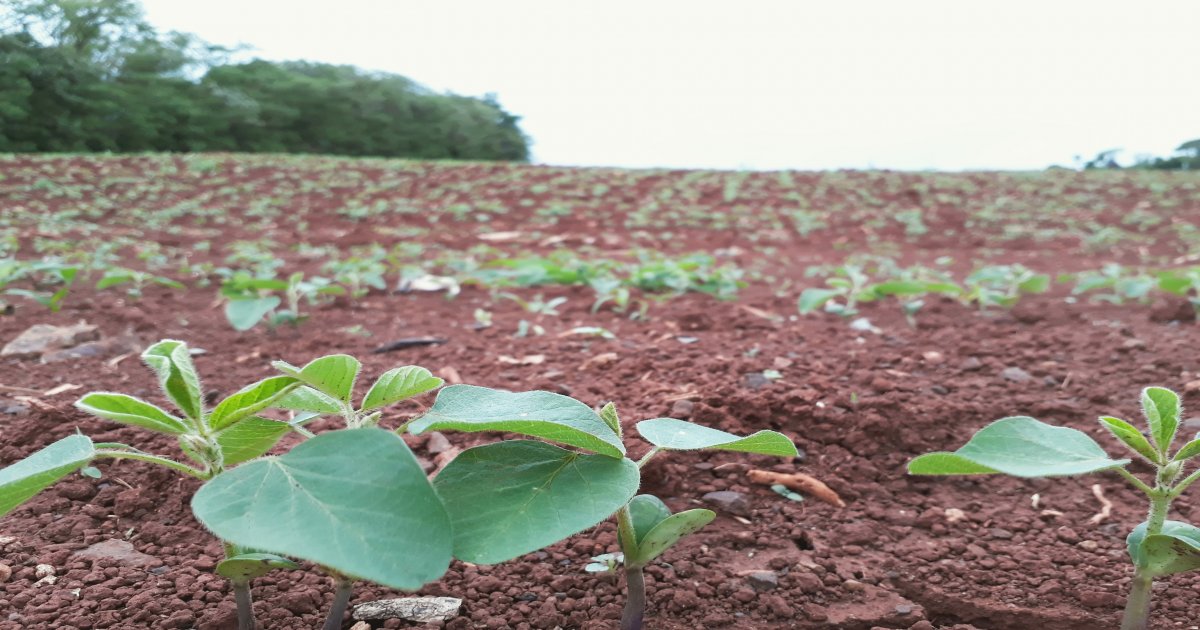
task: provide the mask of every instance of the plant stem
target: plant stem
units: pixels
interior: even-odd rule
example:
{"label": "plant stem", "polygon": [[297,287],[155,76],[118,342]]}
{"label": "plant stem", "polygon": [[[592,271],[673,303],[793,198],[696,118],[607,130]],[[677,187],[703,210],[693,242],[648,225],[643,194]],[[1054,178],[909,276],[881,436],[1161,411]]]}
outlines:
{"label": "plant stem", "polygon": [[130,459],[154,463],[203,480],[210,479],[211,475],[182,463],[163,457],[138,451],[108,450],[98,450],[95,456],[117,459]]}
{"label": "plant stem", "polygon": [[1142,575],[1139,569],[1133,579],[1120,630],[1147,630],[1150,608],[1152,581],[1150,576]]}
{"label": "plant stem", "polygon": [[[1152,591],[1153,577],[1144,573],[1142,567],[1136,567],[1120,630],[1144,630],[1148,628]],[[1149,492],[1151,505],[1147,521],[1146,537],[1161,533],[1172,498],[1173,493],[1170,488],[1160,486]]]}
{"label": "plant stem", "polygon": [[654,447],[649,451],[641,458],[637,461],[637,465],[639,469],[643,468],[661,449],[658,447]]}
{"label": "plant stem", "polygon": [[248,580],[231,580],[235,601],[237,606],[238,630],[256,630],[256,625],[253,611],[251,590]]}
{"label": "plant stem", "polygon": [[343,619],[351,596],[353,583],[352,580],[337,574],[333,575],[336,587],[335,596],[325,623],[322,630],[338,630],[341,628]]}
{"label": "plant stem", "polygon": [[620,626],[620,630],[642,630],[646,602],[644,578],[642,567],[638,566],[627,566],[625,573],[626,577],[627,599]]}
{"label": "plant stem", "polygon": [[1149,487],[1149,486],[1124,468],[1117,468],[1113,469],[1138,489],[1149,495],[1153,495],[1153,489]]}

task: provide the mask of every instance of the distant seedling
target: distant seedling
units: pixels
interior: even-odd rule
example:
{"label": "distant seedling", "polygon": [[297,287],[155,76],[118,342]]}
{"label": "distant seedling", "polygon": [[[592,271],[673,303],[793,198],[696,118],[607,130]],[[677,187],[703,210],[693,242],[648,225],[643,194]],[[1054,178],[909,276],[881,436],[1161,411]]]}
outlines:
{"label": "distant seedling", "polygon": [[1166,519],[1170,504],[1200,477],[1200,469],[1182,477],[1187,461],[1200,455],[1200,434],[1171,454],[1181,415],[1180,397],[1170,390],[1151,386],[1142,392],[1141,403],[1149,431],[1149,437],[1124,420],[1108,416],[1101,417],[1100,422],[1134,453],[1152,466],[1156,473],[1149,484],[1125,470],[1131,459],[1111,459],[1095,441],[1081,431],[1048,425],[1029,417],[1012,417],[998,420],[977,432],[964,446],[953,452],[930,453],[913,459],[907,467],[911,475],[956,475],[1003,474],[1025,478],[1071,476],[1112,470],[1149,497],[1149,518],[1128,534],[1126,546],[1135,569],[1121,630],[1145,630],[1149,623],[1152,583],[1155,578],[1200,568],[1200,528],[1190,524]]}

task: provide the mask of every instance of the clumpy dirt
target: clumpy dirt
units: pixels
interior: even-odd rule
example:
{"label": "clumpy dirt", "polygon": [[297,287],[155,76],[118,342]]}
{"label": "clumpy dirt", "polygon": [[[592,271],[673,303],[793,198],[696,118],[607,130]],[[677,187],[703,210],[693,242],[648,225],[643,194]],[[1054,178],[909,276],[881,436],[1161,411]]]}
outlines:
{"label": "clumpy dirt", "polygon": [[[649,629],[754,628],[1085,630],[1116,627],[1131,575],[1123,536],[1144,518],[1140,496],[1115,475],[1049,481],[1000,478],[911,478],[903,472],[907,459],[930,450],[955,448],[991,419],[1021,414],[1086,431],[1115,454],[1118,445],[1095,422],[1101,413],[1136,419],[1139,388],[1153,384],[1184,390],[1200,373],[1193,351],[1200,339],[1194,324],[1153,320],[1151,309],[1065,302],[1061,292],[1027,298],[1013,311],[980,312],[947,300],[933,300],[910,327],[892,303],[865,304],[862,311],[882,332],[856,332],[834,316],[793,317],[794,299],[751,288],[739,303],[693,294],[656,305],[644,324],[604,311],[593,315],[583,289],[542,287],[539,292],[569,299],[544,336],[514,337],[516,322],[529,315],[470,286],[453,301],[439,295],[374,293],[354,304],[342,301],[317,309],[302,328],[236,333],[226,325],[209,289],[178,292],[152,286],[140,300],[80,289],[58,314],[28,307],[0,320],[0,340],[9,340],[34,323],[94,322],[105,335],[184,339],[207,352],[195,358],[207,389],[217,397],[271,373],[271,359],[300,363],[325,353],[346,352],[362,358],[366,378],[403,363],[456,372],[468,383],[518,390],[548,388],[596,405],[615,399],[629,435],[637,419],[680,416],[736,433],[774,428],[793,438],[804,455],[793,462],[723,453],[662,455],[644,471],[643,486],[677,510],[705,504],[705,494],[724,490],[742,495],[716,507],[718,519],[647,568]],[[187,505],[197,483],[142,463],[104,461],[100,480],[76,476],[54,486],[0,523],[0,628],[166,628],[216,630],[234,627],[233,602],[226,582],[212,573],[222,548],[193,518]],[[443,625],[450,628],[614,628],[624,599],[618,579],[582,571],[591,556],[617,550],[611,521],[544,550],[494,567],[455,562],[447,574],[418,593],[463,598],[462,614]],[[176,453],[170,439],[84,416],[70,402],[90,390],[122,391],[163,403],[137,355],[43,364],[31,359],[0,362],[0,462],[7,463],[79,429],[99,441],[127,442],[160,453]],[[255,608],[265,629],[318,628],[333,595],[331,585],[315,571],[282,571],[254,581]],[[1184,574],[1164,579],[1156,586],[1153,629],[1200,628],[1200,576]],[[843,509],[810,498],[796,503],[746,479],[752,468],[806,473],[827,483],[847,504]],[[379,354],[370,351],[392,339],[427,335],[445,337],[448,343]],[[578,325],[603,325],[616,340],[558,335]],[[384,422],[394,426],[430,403],[429,396],[396,409]],[[1186,496],[1175,504],[1173,518],[1200,521],[1195,499]],[[399,594],[360,583],[352,604]],[[476,331],[472,314],[478,306],[494,311],[495,326]],[[407,438],[418,456],[433,459],[427,435]],[[471,446],[486,436],[446,434],[454,446]],[[519,366],[501,357],[545,356],[543,363]],[[416,625],[394,619],[371,627],[402,628]],[[1200,418],[1187,417],[1184,433],[1200,431]],[[335,332],[352,324],[371,337]],[[1196,404],[1197,393],[1187,390],[1184,405]],[[107,557],[82,552],[97,544]],[[634,439],[633,457],[648,448]],[[1101,497],[1113,506],[1103,519]]]}

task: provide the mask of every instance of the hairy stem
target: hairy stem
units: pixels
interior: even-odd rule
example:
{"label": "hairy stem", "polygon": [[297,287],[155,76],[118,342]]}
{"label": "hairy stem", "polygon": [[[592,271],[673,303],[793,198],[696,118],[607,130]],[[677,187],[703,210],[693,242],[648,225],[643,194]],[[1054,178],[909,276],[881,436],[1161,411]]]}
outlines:
{"label": "hairy stem", "polygon": [[343,619],[351,596],[353,581],[341,575],[334,575],[334,578],[336,587],[335,596],[327,618],[323,626],[323,630],[338,630],[341,628]]}
{"label": "hairy stem", "polygon": [[655,455],[659,453],[661,449],[658,447],[654,447],[649,451],[641,458],[637,461],[637,465],[639,469],[644,467]]}
{"label": "hairy stem", "polygon": [[1134,575],[1120,630],[1146,630],[1148,626],[1151,596],[1152,580],[1150,576],[1142,575],[1140,570]]}
{"label": "hairy stem", "polygon": [[[1144,630],[1148,629],[1152,592],[1153,577],[1145,573],[1141,566],[1136,568],[1122,622],[1121,630]],[[1151,505],[1147,521],[1146,537],[1161,533],[1172,498],[1173,491],[1160,487],[1149,492]]]}
{"label": "hairy stem", "polygon": [[154,463],[203,480],[209,479],[212,475],[179,462],[163,457],[134,450],[105,450],[96,451],[96,456],[117,459],[130,459]]}
{"label": "hairy stem", "polygon": [[627,600],[620,625],[620,630],[642,630],[646,602],[644,578],[642,567],[638,566],[626,567]]}
{"label": "hairy stem", "polygon": [[1124,468],[1115,468],[1114,470],[1137,488],[1148,495],[1153,494],[1153,489],[1149,487],[1149,486]]}
{"label": "hairy stem", "polygon": [[237,607],[238,630],[256,630],[256,625],[253,611],[251,590],[248,580],[231,580],[235,600]]}

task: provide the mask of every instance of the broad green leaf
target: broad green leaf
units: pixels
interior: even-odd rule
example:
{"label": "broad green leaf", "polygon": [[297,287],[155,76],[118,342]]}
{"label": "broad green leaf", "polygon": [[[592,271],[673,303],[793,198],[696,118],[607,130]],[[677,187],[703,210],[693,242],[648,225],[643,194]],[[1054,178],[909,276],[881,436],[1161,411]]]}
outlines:
{"label": "broad green leaf", "polygon": [[1179,449],[1173,459],[1176,461],[1183,461],[1191,458],[1200,455],[1200,437],[1199,437],[1189,442]]}
{"label": "broad green leaf", "polygon": [[107,274],[99,280],[95,287],[98,290],[103,290],[115,286],[133,281],[133,276],[129,274],[117,274],[111,275]]}
{"label": "broad green leaf", "polygon": [[1107,428],[1120,440],[1130,448],[1153,463],[1158,463],[1164,459],[1149,442],[1145,436],[1133,426],[1127,422],[1111,416],[1102,416],[1099,421]]}
{"label": "broad green leaf", "polygon": [[3,516],[44,489],[75,471],[87,465],[95,457],[95,450],[92,442],[87,436],[76,434],[57,441],[34,453],[30,456],[0,470],[0,516]]}
{"label": "broad green leaf", "polygon": [[281,302],[281,298],[277,296],[266,296],[246,299],[232,299],[227,302],[225,308],[226,318],[234,329],[240,332],[248,331],[256,325],[269,313],[277,308]]}
{"label": "broad green leaf", "polygon": [[634,496],[641,479],[636,464],[629,459],[577,453],[540,441],[515,440],[490,444],[465,450],[439,473],[433,483],[450,514],[453,523],[455,556],[465,561],[486,564],[502,562],[545,547],[593,526],[611,516]]}
{"label": "broad green leaf", "polygon": [[442,576],[450,563],[453,540],[449,517],[413,454],[398,435],[375,428],[332,431],[315,436],[282,456],[258,459],[221,474],[204,485],[193,497],[192,508],[198,519],[221,539],[248,548],[308,560],[348,576],[411,591]]}
{"label": "broad green leaf", "polygon": [[652,495],[637,495],[630,502],[628,506],[633,527],[635,540],[639,543],[652,528],[671,515],[670,509],[657,497]]}
{"label": "broad green leaf", "polygon": [[835,289],[813,288],[803,290],[798,300],[798,309],[801,314],[808,314],[816,311],[822,307],[828,301],[843,294],[843,290]]}
{"label": "broad green leaf", "polygon": [[1171,390],[1159,387],[1148,387],[1143,390],[1141,399],[1143,410],[1150,428],[1151,437],[1160,452],[1167,453],[1176,433],[1180,412],[1180,403],[1178,395]]}
{"label": "broad green leaf", "polygon": [[285,435],[292,429],[288,423],[259,417],[249,417],[221,431],[217,436],[217,442],[221,450],[224,466],[230,467],[261,456],[267,452]]}
{"label": "broad green leaf", "polygon": [[1182,296],[1186,296],[1192,287],[1192,282],[1190,278],[1173,273],[1174,272],[1160,272],[1158,285],[1160,289],[1169,293]]}
{"label": "broad green leaf", "polygon": [[452,385],[441,390],[429,412],[410,423],[410,431],[415,434],[430,430],[455,430],[467,432],[494,431],[514,433],[540,438],[618,458],[624,457],[625,449],[620,439],[597,413],[587,405],[570,397],[544,391],[510,392],[469,385]]}
{"label": "broad green leaf", "polygon": [[232,581],[243,581],[257,578],[277,569],[300,569],[299,565],[291,560],[277,555],[265,553],[244,553],[229,558],[218,563],[216,567],[216,573]]}
{"label": "broad green leaf", "polygon": [[360,361],[349,355],[337,354],[316,358],[300,369],[281,361],[273,362],[273,366],[285,374],[296,378],[331,398],[349,404],[355,382],[361,366]]}
{"label": "broad green leaf", "polygon": [[1127,549],[1135,566],[1155,577],[1189,571],[1200,567],[1200,528],[1184,522],[1166,520],[1159,534],[1147,536],[1148,522],[1142,522],[1127,536]]}
{"label": "broad green leaf", "polygon": [[361,410],[367,411],[387,406],[396,402],[407,399],[440,387],[444,383],[443,379],[434,377],[428,369],[416,366],[405,366],[392,369],[381,375],[370,388],[364,398]]}
{"label": "broad green leaf", "polygon": [[907,468],[911,475],[956,475],[1000,473],[1021,477],[1045,477],[1078,475],[1121,467],[1131,463],[1129,459],[1113,460],[1086,434],[1073,429],[1048,425],[1029,417],[1010,417],[993,422],[976,433],[963,447],[952,453],[941,452],[924,455],[911,460]]}
{"label": "broad green leaf", "polygon": [[322,415],[333,414],[338,414],[342,413],[342,408],[336,400],[308,386],[302,386],[293,390],[274,403],[274,407],[290,410],[312,412]]}
{"label": "broad green leaf", "polygon": [[75,407],[86,413],[103,418],[168,434],[177,435],[184,433],[188,430],[183,420],[172,415],[152,404],[125,394],[100,392],[94,392],[86,395],[74,403]]}
{"label": "broad green leaf", "polygon": [[709,427],[671,418],[658,418],[639,422],[636,426],[642,437],[659,448],[674,450],[692,450],[699,449],[733,451],[787,457],[796,457],[798,453],[792,441],[778,432],[763,430],[746,437],[741,437]]}
{"label": "broad green leaf", "polygon": [[627,556],[627,566],[645,566],[678,542],[682,538],[700,529],[712,521],[716,516],[714,512],[706,509],[692,509],[672,515],[658,523],[639,541],[636,558]]}
{"label": "broad green leaf", "polygon": [[146,349],[141,355],[143,360],[158,376],[161,388],[183,414],[198,424],[203,412],[203,399],[199,376],[194,366],[186,343],[175,340],[163,340]]}
{"label": "broad green leaf", "polygon": [[220,430],[251,416],[271,406],[281,398],[299,386],[299,381],[291,376],[279,376],[268,378],[247,386],[221,401],[212,411],[208,418],[208,425],[215,430]]}

